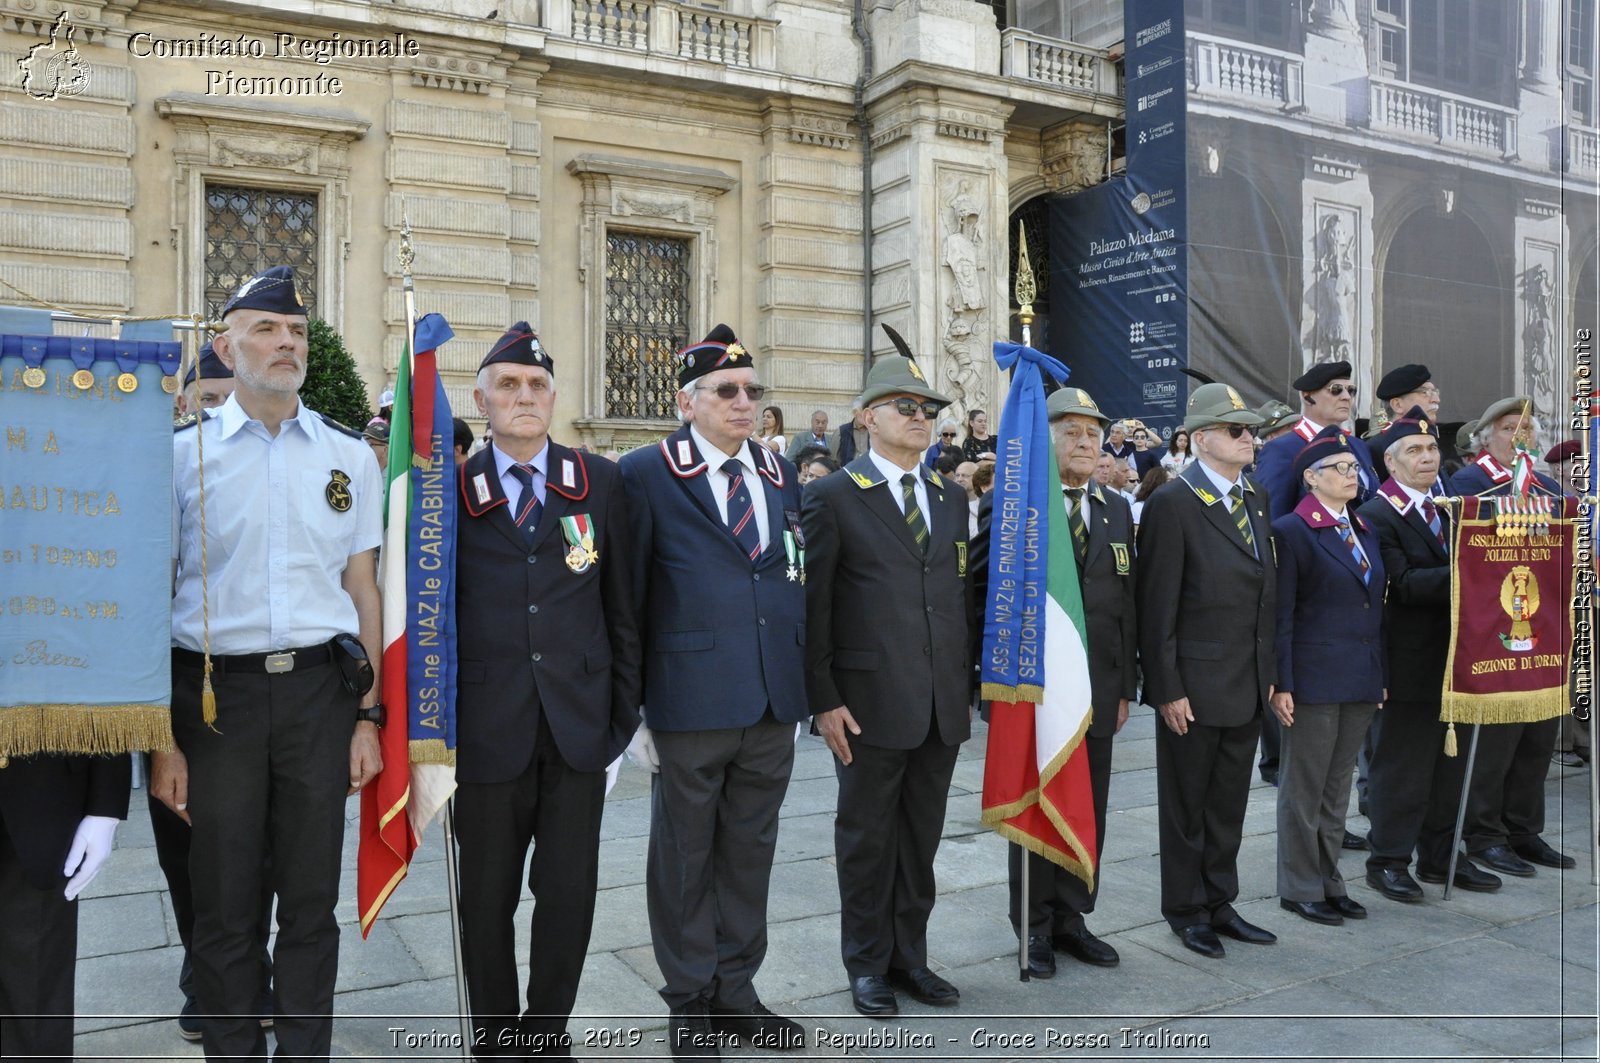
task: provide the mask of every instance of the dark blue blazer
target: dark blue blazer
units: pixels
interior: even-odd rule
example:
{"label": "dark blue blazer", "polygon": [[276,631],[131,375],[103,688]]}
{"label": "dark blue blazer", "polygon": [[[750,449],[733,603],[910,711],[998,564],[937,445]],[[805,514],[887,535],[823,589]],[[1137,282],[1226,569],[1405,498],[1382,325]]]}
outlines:
{"label": "dark blue blazer", "polygon": [[1383,701],[1387,677],[1384,599],[1386,580],[1379,540],[1369,524],[1351,506],[1345,509],[1371,567],[1369,581],[1363,581],[1359,565],[1336,530],[1333,516],[1312,496],[1307,496],[1288,514],[1273,522],[1277,570],[1277,690],[1292,693],[1297,705]]}
{"label": "dark blue blazer", "polygon": [[[1274,521],[1291,512],[1305,494],[1303,479],[1295,474],[1292,467],[1294,459],[1306,444],[1319,430],[1302,418],[1295,428],[1267,442],[1259,455],[1252,476],[1267,489],[1271,505],[1270,516]],[[1349,505],[1355,509],[1372,498],[1385,478],[1377,472],[1367,447],[1358,439],[1350,437],[1354,442],[1350,449],[1353,457],[1362,465],[1360,488],[1357,497]]]}
{"label": "dark blue blazer", "polygon": [[633,573],[644,661],[644,707],[647,726],[663,731],[689,731],[750,726],[769,709],[779,721],[796,722],[809,717],[805,689],[806,596],[798,565],[791,579],[784,534],[788,530],[802,549],[800,489],[793,464],[757,443],[746,442],[753,452],[766,505],[770,544],[753,565],[719,514],[709,482],[707,461],[697,450],[687,424],[657,446],[639,447],[619,461],[632,524]]}
{"label": "dark blue blazer", "polygon": [[[1451,494],[1456,496],[1509,494],[1514,480],[1513,473],[1485,451],[1451,477],[1448,487]],[[1563,493],[1559,484],[1548,475],[1534,471],[1536,486],[1533,492],[1557,496]]]}

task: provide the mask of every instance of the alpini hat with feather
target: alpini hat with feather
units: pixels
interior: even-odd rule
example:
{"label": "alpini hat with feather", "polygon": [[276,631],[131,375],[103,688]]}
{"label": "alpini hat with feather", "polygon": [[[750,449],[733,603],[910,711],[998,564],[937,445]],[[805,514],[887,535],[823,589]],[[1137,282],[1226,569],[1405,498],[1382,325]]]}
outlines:
{"label": "alpini hat with feather", "polygon": [[882,327],[900,354],[896,356],[888,356],[877,359],[868,374],[865,388],[860,399],[861,407],[867,407],[890,395],[907,394],[930,400],[943,405],[950,405],[952,400],[932,388],[905,341],[894,329],[884,323]]}

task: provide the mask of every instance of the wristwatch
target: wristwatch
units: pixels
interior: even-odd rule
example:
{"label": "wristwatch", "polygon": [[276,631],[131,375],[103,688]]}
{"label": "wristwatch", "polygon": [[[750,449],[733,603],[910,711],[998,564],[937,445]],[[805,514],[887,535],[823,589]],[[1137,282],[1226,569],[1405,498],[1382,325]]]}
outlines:
{"label": "wristwatch", "polygon": [[380,728],[384,727],[385,719],[385,712],[384,707],[381,703],[371,707],[358,707],[356,714],[357,722],[369,722]]}

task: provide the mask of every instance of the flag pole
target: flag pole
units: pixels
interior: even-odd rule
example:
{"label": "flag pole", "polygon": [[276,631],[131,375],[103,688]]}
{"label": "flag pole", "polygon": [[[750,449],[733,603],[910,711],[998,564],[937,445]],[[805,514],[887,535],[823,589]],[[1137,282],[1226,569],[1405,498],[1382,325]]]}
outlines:
{"label": "flag pole", "polygon": [[[1024,223],[1019,219],[1017,226],[1018,253],[1014,289],[1023,346],[1031,346],[1031,324],[1034,318],[1033,300],[1036,296],[1036,282],[1029,257]],[[1030,900],[1031,876],[1030,852],[1018,843],[1012,842],[1018,846],[1021,884],[1020,891],[1018,960],[1020,981],[1027,983],[1030,979],[1028,944],[1031,928]]]}
{"label": "flag pole", "polygon": [[[472,1059],[473,1029],[464,971],[459,894],[459,879],[453,815],[453,798],[445,804],[443,827],[448,900],[463,1061]],[[401,268],[406,328],[406,353],[411,371],[410,379],[415,381],[416,333],[416,305],[412,271],[415,258],[406,206],[402,197],[402,222],[398,255]]]}
{"label": "flag pole", "polygon": [[1451,893],[1461,845],[1469,790],[1482,724],[1475,724],[1469,746],[1454,829],[1452,845],[1444,884],[1443,899],[1447,901]]}
{"label": "flag pole", "polygon": [[[1580,689],[1574,693],[1583,695],[1590,735],[1589,780],[1589,840],[1591,852],[1591,885],[1600,884],[1600,777],[1593,760],[1594,733],[1597,729],[1594,720],[1595,674],[1597,651],[1594,621],[1596,616],[1597,568],[1594,516],[1583,512],[1594,504],[1587,500],[1579,505],[1579,517],[1585,521],[1585,527],[1575,530],[1579,542],[1588,544],[1587,571],[1579,575],[1580,585],[1589,593],[1578,596],[1581,613],[1573,619],[1588,630],[1575,678],[1580,679]],[[1584,366],[1573,373],[1580,391],[1576,398],[1586,416],[1581,422],[1586,427],[1580,438],[1580,453],[1588,475],[1583,487],[1590,499],[1600,492],[1600,470],[1593,464],[1600,456],[1595,453],[1596,432],[1600,425],[1600,398],[1596,398]]]}

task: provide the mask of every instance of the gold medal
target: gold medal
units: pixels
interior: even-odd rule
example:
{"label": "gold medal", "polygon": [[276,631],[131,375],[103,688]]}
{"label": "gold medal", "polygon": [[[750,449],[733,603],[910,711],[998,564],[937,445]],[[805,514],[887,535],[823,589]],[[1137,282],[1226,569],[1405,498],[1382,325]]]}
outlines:
{"label": "gold medal", "polygon": [[74,374],[72,378],[73,385],[80,390],[89,390],[94,386],[95,380],[94,376],[91,370],[87,369],[79,369]]}
{"label": "gold medal", "polygon": [[588,570],[591,564],[589,553],[581,545],[574,545],[568,550],[565,560],[567,565],[572,572],[580,574]]}
{"label": "gold medal", "polygon": [[161,386],[163,391],[168,394],[176,394],[179,389],[179,383],[177,375],[164,375],[162,379]]}
{"label": "gold medal", "polygon": [[45,371],[40,367],[32,366],[25,369],[23,376],[23,382],[27,387],[36,389],[44,386],[47,378]]}
{"label": "gold medal", "polygon": [[116,383],[118,388],[124,393],[132,393],[138,389],[138,381],[136,375],[130,372],[123,372],[117,378]]}

